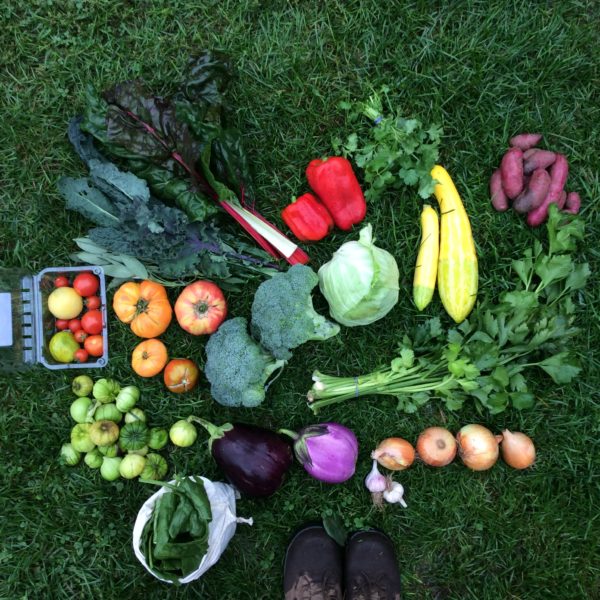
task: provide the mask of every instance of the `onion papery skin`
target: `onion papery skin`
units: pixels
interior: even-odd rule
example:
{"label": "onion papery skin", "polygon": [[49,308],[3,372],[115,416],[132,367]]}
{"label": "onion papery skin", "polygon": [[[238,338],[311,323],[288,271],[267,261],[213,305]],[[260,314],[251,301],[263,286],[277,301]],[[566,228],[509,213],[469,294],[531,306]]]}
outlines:
{"label": "onion papery skin", "polygon": [[371,453],[371,458],[375,459],[380,465],[390,470],[398,471],[407,469],[411,466],[415,458],[415,451],[413,447],[407,440],[397,437],[390,437],[381,441],[375,450]]}
{"label": "onion papery skin", "polygon": [[520,432],[511,432],[505,429],[502,433],[502,441],[500,446],[503,460],[511,467],[517,469],[525,469],[533,465],[536,457],[536,451],[532,440],[527,435]]}
{"label": "onion papery skin", "polygon": [[466,466],[475,471],[483,471],[492,467],[497,461],[499,454],[499,447],[497,438],[490,430],[483,426],[475,424],[471,424],[463,427],[458,433],[456,438],[458,445],[458,449],[461,459]]}
{"label": "onion papery skin", "polygon": [[431,427],[424,430],[419,436],[416,446],[416,450],[419,457],[425,464],[435,467],[442,467],[451,463],[455,458],[457,451],[457,443],[451,432],[441,427]]}

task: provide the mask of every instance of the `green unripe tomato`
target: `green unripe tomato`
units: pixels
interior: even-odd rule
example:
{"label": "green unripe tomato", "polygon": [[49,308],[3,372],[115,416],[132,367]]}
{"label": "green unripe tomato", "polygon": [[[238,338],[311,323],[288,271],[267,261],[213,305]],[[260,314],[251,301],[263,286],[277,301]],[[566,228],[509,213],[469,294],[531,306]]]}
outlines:
{"label": "green unripe tomato", "polygon": [[167,443],[169,438],[167,430],[163,428],[151,428],[149,434],[149,438],[148,445],[151,449],[158,450],[164,447]]}
{"label": "green unripe tomato", "polygon": [[180,447],[189,447],[194,443],[197,437],[197,431],[194,425],[186,420],[181,420],[173,424],[169,432],[169,436],[173,444]]}
{"label": "green unripe tomato", "polygon": [[97,448],[96,448],[90,452],[86,453],[84,457],[84,461],[88,467],[95,469],[100,468],[103,462],[103,456]]}
{"label": "green unripe tomato", "polygon": [[145,456],[148,454],[149,450],[149,446],[148,445],[136,450],[129,450],[128,453],[131,454],[137,454],[141,456]]}
{"label": "green unripe tomato", "polygon": [[146,456],[146,462],[143,470],[140,475],[140,479],[161,480],[164,478],[168,470],[168,465],[165,459],[157,453],[151,453]]}
{"label": "green unripe tomato", "polygon": [[114,481],[120,477],[120,469],[119,469],[122,458],[120,457],[109,457],[105,456],[101,465],[100,470],[101,476],[105,479],[109,481]]}
{"label": "green unripe tomato", "polygon": [[70,414],[73,419],[76,423],[83,423],[87,422],[88,416],[88,412],[92,405],[92,400],[88,397],[83,396],[79,398],[72,402],[70,409]]}
{"label": "green unripe tomato", "polygon": [[101,403],[108,403],[113,402],[121,389],[119,383],[112,379],[106,378],[102,378],[95,382],[92,391],[93,397]]}
{"label": "green unripe tomato", "polygon": [[95,443],[90,438],[90,423],[79,423],[72,428],[71,433],[71,444],[76,451],[84,453],[89,452],[94,449]]}
{"label": "green unripe tomato", "polygon": [[115,443],[110,445],[104,446],[99,446],[97,447],[100,453],[104,456],[111,458],[117,457],[119,449],[117,443]]}
{"label": "green unripe tomato", "polygon": [[126,479],[132,479],[140,475],[145,467],[146,461],[145,457],[135,454],[127,454],[122,460],[119,467],[119,471],[121,476]]}
{"label": "green unripe tomato", "polygon": [[79,376],[75,377],[72,383],[72,390],[76,396],[84,397],[89,395],[93,388],[93,381],[90,376],[84,375]]}
{"label": "green unripe tomato", "polygon": [[127,386],[122,388],[117,396],[116,401],[116,405],[119,410],[124,413],[132,409],[135,405],[139,399],[140,395],[140,390],[135,386]]}
{"label": "green unripe tomato", "polygon": [[109,403],[107,404],[103,404],[98,407],[94,413],[94,418],[96,421],[103,420],[109,420],[118,423],[122,420],[123,414],[120,412],[115,403]]}
{"label": "green unripe tomato", "polygon": [[125,414],[125,424],[136,422],[146,422],[146,416],[144,412],[139,408],[133,408]]}
{"label": "green unripe tomato", "polygon": [[140,421],[126,424],[121,429],[118,442],[121,449],[125,451],[131,451],[140,450],[146,446],[148,442],[148,429],[145,423]]}
{"label": "green unripe tomato", "polygon": [[76,451],[73,447],[71,443],[66,443],[62,445],[60,453],[60,461],[64,464],[69,466],[73,466],[79,463],[81,456],[80,452]]}

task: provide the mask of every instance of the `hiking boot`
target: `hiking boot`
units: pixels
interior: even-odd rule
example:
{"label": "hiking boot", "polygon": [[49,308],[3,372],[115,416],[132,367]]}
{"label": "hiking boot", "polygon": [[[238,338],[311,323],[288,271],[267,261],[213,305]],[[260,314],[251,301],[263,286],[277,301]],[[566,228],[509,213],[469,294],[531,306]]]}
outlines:
{"label": "hiking boot", "polygon": [[328,535],[323,527],[319,525],[307,525],[296,533],[289,544],[286,553],[284,567],[284,584],[285,600],[342,600],[342,583],[343,559],[341,547]]}
{"label": "hiking boot", "polygon": [[345,585],[346,600],[401,600],[401,585],[399,568],[397,564],[393,545],[389,537],[379,530],[368,530],[353,533],[346,542]]}

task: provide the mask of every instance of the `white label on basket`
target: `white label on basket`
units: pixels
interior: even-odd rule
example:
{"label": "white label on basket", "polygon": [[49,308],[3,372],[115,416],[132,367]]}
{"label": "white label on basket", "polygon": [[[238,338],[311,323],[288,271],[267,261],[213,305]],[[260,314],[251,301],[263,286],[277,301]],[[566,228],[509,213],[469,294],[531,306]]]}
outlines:
{"label": "white label on basket", "polygon": [[0,292],[0,347],[9,347],[13,345],[13,328],[12,321],[11,298],[11,293]]}

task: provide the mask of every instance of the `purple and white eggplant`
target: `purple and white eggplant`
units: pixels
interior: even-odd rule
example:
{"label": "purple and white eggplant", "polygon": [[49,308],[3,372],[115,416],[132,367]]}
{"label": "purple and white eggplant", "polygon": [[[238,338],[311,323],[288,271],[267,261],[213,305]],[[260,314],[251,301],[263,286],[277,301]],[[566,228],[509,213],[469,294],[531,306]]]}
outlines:
{"label": "purple and white eggplant", "polygon": [[315,478],[326,483],[341,483],[351,478],[355,471],[358,454],[358,442],[354,433],[346,427],[337,423],[323,423],[305,427],[297,433],[284,429],[278,430],[294,439],[294,453],[297,459],[308,473]]}

